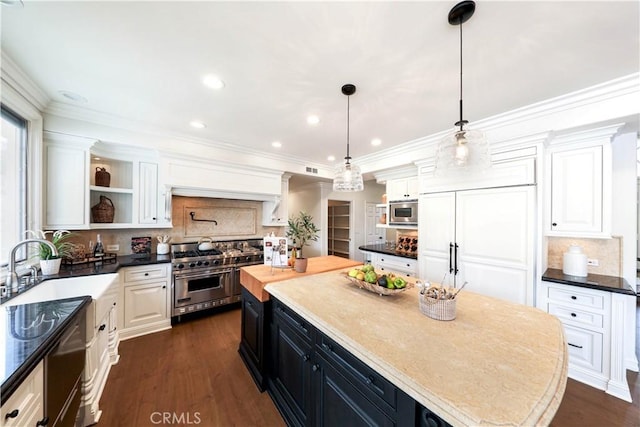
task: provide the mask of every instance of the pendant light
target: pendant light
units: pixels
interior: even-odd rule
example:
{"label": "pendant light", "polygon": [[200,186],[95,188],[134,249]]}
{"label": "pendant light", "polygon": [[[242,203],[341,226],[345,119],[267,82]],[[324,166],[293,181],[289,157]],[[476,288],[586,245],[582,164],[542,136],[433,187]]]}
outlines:
{"label": "pendant light", "polygon": [[351,158],[349,152],[349,97],[354,94],[356,90],[356,86],[352,84],[344,84],[341,89],[343,94],[347,96],[347,153],[345,159],[345,163],[337,165],[336,168],[333,183],[333,191],[351,192],[362,191],[364,188],[362,174],[359,166],[351,164]]}
{"label": "pendant light", "polygon": [[454,173],[485,170],[490,167],[489,147],[483,132],[464,128],[468,121],[463,119],[462,80],[462,24],[471,18],[475,10],[475,1],[465,0],[455,5],[450,11],[448,17],[449,24],[459,26],[460,30],[460,82],[459,119],[454,125],[459,128],[452,134],[447,136],[439,143],[436,155],[435,175],[445,175]]}

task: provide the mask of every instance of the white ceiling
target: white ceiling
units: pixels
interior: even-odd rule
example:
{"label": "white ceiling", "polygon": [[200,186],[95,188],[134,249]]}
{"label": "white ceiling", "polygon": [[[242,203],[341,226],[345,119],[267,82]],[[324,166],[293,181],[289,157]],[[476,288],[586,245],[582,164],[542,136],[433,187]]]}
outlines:
{"label": "white ceiling", "polygon": [[[37,1],[24,0],[24,7],[1,7],[1,48],[47,94],[51,102],[70,103],[58,91],[72,91],[89,100],[79,107],[153,126],[160,131],[215,143],[229,143],[272,152],[271,141],[281,141],[279,152],[313,162],[331,164],[326,157],[333,154],[339,163],[346,152],[346,98],[339,90],[344,83],[354,83],[358,90],[351,98],[351,153],[354,158],[451,128],[458,117],[459,81],[459,28],[448,24],[447,14],[456,1],[370,2],[191,2]],[[471,122],[639,71],[639,2],[478,1],[475,15],[463,26],[464,94],[465,118]],[[202,77],[210,72],[219,75],[227,85],[217,92],[202,86]],[[308,114],[317,114],[321,121],[315,128],[305,123]],[[188,124],[195,119],[205,122],[208,128],[199,131]],[[372,147],[371,138],[381,138],[382,146]]]}

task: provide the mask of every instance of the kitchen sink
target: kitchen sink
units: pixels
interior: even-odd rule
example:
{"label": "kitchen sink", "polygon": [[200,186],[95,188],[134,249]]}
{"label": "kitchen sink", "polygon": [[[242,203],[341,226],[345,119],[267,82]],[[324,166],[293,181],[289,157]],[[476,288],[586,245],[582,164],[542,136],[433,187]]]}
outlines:
{"label": "kitchen sink", "polygon": [[118,277],[117,273],[110,274],[105,274],[46,280],[37,285],[25,292],[9,300],[2,304],[3,307],[69,298],[81,296],[90,296],[97,301]]}

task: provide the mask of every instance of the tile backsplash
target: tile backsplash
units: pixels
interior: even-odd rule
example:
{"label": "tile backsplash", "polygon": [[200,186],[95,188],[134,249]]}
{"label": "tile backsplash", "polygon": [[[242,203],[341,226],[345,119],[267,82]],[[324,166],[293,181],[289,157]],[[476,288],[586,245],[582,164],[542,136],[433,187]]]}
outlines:
{"label": "tile backsplash", "polygon": [[581,246],[588,259],[597,259],[599,262],[599,266],[588,266],[588,273],[620,277],[622,273],[622,237],[614,237],[610,239],[597,239],[554,237],[548,237],[548,257],[547,264],[548,268],[562,269],[563,265],[563,255],[568,249],[570,245],[575,244]]}

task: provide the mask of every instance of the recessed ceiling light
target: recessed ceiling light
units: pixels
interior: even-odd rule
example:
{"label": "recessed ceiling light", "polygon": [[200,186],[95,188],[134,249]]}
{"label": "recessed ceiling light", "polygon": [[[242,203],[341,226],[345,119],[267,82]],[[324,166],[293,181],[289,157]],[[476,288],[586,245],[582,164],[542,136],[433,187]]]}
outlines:
{"label": "recessed ceiling light", "polygon": [[65,98],[74,102],[81,103],[87,103],[88,101],[86,98],[76,93],[64,90],[60,90],[59,93],[61,95]]}
{"label": "recessed ceiling light", "polygon": [[371,140],[371,145],[376,146],[377,146],[381,145],[382,141],[380,139],[376,138],[375,138]]}
{"label": "recessed ceiling light", "polygon": [[203,79],[203,84],[212,89],[216,89],[217,90],[222,88],[226,85],[225,84],[221,79],[214,75],[206,75]]}
{"label": "recessed ceiling light", "polygon": [[314,115],[309,115],[307,118],[307,123],[310,125],[316,125],[318,124],[320,120],[318,116]]}
{"label": "recessed ceiling light", "polygon": [[336,160],[335,157],[336,156],[331,155],[327,157],[327,160],[332,162]]}
{"label": "recessed ceiling light", "polygon": [[199,121],[191,121],[190,124],[192,127],[200,129],[206,128],[206,125],[203,123]]}
{"label": "recessed ceiling light", "polygon": [[277,141],[275,141],[271,143],[272,147],[277,148],[281,148],[282,145],[281,142]]}

